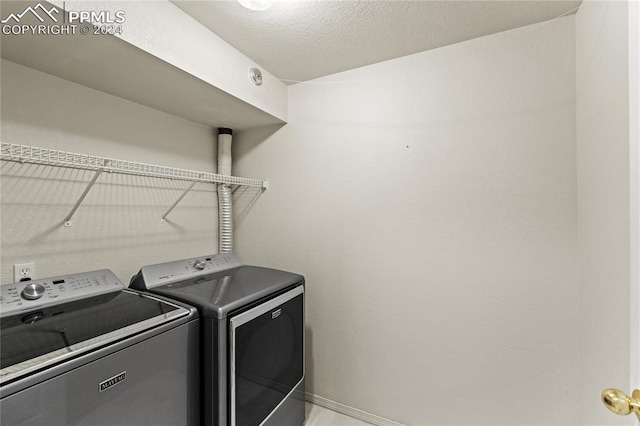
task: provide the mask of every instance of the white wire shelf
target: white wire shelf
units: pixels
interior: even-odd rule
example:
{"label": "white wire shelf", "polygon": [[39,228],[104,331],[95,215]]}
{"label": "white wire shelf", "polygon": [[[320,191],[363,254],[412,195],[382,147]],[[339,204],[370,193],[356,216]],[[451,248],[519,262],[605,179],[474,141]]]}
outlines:
{"label": "white wire shelf", "polygon": [[199,182],[218,183],[236,186],[243,186],[267,189],[267,181],[215,174],[211,173],[168,167],[95,156],[30,146],[7,143],[1,143],[0,159],[2,160],[78,169],[98,171],[98,170],[115,173]]}
{"label": "white wire shelf", "polygon": [[95,175],[71,211],[64,220],[65,226],[71,226],[71,218],[103,171],[104,172],[187,181],[192,183],[169,209],[164,214],[161,219],[163,223],[166,217],[193,187],[197,182],[222,184],[234,187],[234,191],[240,187],[261,188],[264,192],[268,187],[268,181],[245,178],[169,167],[102,157],[51,149],[1,142],[0,147],[0,160],[85,170],[96,171]]}

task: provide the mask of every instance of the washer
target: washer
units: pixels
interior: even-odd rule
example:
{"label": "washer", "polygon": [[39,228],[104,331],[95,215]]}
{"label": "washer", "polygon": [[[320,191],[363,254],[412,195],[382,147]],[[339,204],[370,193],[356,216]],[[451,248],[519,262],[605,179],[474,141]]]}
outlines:
{"label": "washer", "polygon": [[127,289],[109,269],[4,285],[0,286],[0,353],[0,423],[10,425],[199,425],[199,327],[197,310],[183,304]]}
{"label": "washer", "polygon": [[234,254],[226,253],[143,267],[132,280],[130,287],[151,292],[195,306],[200,311],[203,379],[202,386],[202,417],[206,426],[255,426],[259,425],[298,426],[304,422],[305,361],[304,356],[304,277],[293,273],[242,264]]}

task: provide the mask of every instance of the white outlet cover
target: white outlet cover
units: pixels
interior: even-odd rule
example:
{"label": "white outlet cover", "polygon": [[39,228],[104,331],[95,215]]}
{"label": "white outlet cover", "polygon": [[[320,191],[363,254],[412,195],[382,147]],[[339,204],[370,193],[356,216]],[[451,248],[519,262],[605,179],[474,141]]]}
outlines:
{"label": "white outlet cover", "polygon": [[30,262],[28,263],[15,264],[13,269],[14,273],[14,282],[18,282],[24,278],[28,278],[35,279],[35,262]]}

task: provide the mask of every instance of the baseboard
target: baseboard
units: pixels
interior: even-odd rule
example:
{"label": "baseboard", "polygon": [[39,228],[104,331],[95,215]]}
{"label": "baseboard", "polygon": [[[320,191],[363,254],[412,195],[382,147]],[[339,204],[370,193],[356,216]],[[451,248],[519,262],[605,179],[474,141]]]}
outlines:
{"label": "baseboard", "polygon": [[305,399],[309,402],[337,412],[375,425],[380,426],[407,426],[405,425],[364,411],[363,411],[328,399],[317,395],[306,392],[305,395]]}

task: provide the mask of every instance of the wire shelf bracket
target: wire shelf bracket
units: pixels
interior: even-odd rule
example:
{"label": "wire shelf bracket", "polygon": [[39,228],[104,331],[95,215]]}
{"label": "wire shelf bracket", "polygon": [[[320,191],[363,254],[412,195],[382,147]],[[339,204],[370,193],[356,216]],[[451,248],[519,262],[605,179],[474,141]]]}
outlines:
{"label": "wire shelf bracket", "polygon": [[160,219],[164,224],[168,215],[182,200],[198,182],[207,183],[226,184],[236,188],[243,187],[260,188],[263,192],[268,189],[268,181],[252,179],[162,166],[101,157],[58,150],[1,142],[0,147],[0,160],[16,162],[84,170],[90,170],[96,172],[89,184],[64,220],[64,227],[70,227],[72,217],[100,176],[103,172],[186,181],[191,183],[181,195],[165,212]]}
{"label": "wire shelf bracket", "polygon": [[161,223],[166,223],[166,218],[169,214],[182,200],[191,190],[198,182],[197,181],[193,181],[184,191],[179,197],[167,210],[162,216],[161,219]]}
{"label": "wire shelf bracket", "polygon": [[[103,170],[97,170],[94,176],[86,188],[69,213],[64,220],[64,226],[69,227],[72,225],[71,220],[72,217],[86,196],[94,185],[101,174],[102,174]],[[106,163],[108,164],[108,160]]]}

